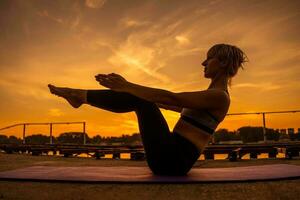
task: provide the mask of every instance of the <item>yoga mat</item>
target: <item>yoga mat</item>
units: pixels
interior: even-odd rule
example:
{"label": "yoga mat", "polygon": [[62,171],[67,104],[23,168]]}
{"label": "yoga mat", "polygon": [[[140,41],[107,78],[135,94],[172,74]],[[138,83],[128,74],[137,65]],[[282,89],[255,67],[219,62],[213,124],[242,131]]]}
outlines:
{"label": "yoga mat", "polygon": [[148,167],[117,166],[109,167],[90,167],[86,166],[82,167],[75,167],[35,166],[8,171],[0,172],[0,180],[43,181],[69,182],[100,183],[177,183],[226,182],[262,181],[271,180],[293,179],[300,178],[300,166],[285,164],[275,164],[271,165],[250,166],[242,167],[218,168],[192,168],[186,176],[159,176],[152,173]]}

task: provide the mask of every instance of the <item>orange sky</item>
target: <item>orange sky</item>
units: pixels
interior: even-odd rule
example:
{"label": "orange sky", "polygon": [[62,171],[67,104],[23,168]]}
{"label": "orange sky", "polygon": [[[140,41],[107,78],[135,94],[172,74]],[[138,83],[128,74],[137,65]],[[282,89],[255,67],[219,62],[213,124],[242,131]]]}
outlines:
{"label": "orange sky", "polygon": [[[177,0],[145,1],[135,0],[37,1],[13,1],[1,1],[0,8],[0,99],[0,127],[26,122],[42,122],[87,121],[87,134],[91,136],[96,134],[116,136],[138,132],[138,124],[134,113],[114,113],[86,105],[74,110],[65,100],[49,94],[47,84],[51,83],[60,86],[93,89],[105,89],[95,81],[94,76],[99,73],[118,73],[131,82],[151,87],[161,88],[175,92],[203,90],[207,88],[210,80],[204,78],[201,64],[206,55],[206,51],[215,43],[230,43],[238,46],[245,51],[250,60],[233,80],[230,92],[232,100],[229,113],[242,112],[287,110],[300,109],[300,70],[299,66],[300,56],[300,21],[300,1],[253,1],[223,0],[185,1]],[[266,127],[277,128],[300,127],[300,113],[268,115],[266,119]],[[261,116],[228,116],[218,127],[232,130],[244,125],[261,126],[262,122]],[[180,114],[161,109],[172,130]],[[64,131],[81,131],[81,127],[77,125],[63,126],[54,126],[54,135]],[[28,133],[48,133],[48,127],[28,128]],[[22,128],[14,128],[0,133],[21,136]]]}

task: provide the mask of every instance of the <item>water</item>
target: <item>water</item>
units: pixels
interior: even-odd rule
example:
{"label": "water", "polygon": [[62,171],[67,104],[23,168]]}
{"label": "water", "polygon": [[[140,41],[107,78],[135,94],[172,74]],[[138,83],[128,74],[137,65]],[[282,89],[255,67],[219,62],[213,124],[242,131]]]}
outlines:
{"label": "water", "polygon": [[[215,154],[214,156],[214,160],[223,160],[227,158],[228,156],[228,154]],[[262,154],[258,154],[257,159],[265,159],[269,158],[268,153],[260,153]],[[242,160],[249,160],[250,158],[250,154],[245,154],[242,158]],[[283,153],[278,153],[276,157],[277,158],[285,158],[285,154]],[[204,160],[204,155],[202,154],[198,160]]]}
{"label": "water", "polygon": [[[215,154],[214,156],[214,160],[225,160],[228,156],[228,154]],[[130,160],[130,153],[121,153],[120,156],[121,159]],[[267,159],[268,157],[268,153],[262,153],[257,156],[257,159]],[[249,160],[250,158],[250,154],[245,154],[242,158],[242,160]],[[112,159],[113,155],[114,154],[105,154],[104,158],[103,156],[102,158]],[[283,153],[278,153],[276,157],[277,158],[285,158],[285,154]],[[84,153],[77,156],[80,157],[86,157],[91,158],[92,156]],[[204,158],[204,154],[201,154],[201,155],[198,160],[205,160]]]}
{"label": "water", "polygon": [[[228,154],[215,154],[214,156],[214,160],[225,160],[228,156]],[[120,158],[126,160],[130,160],[130,153],[121,153],[120,156]],[[262,154],[258,154],[257,159],[267,159],[268,157],[268,153],[260,153]],[[276,157],[277,158],[285,158],[285,154],[284,152],[279,150],[279,152]],[[78,157],[91,158],[94,156],[84,153],[81,154],[79,154]],[[63,155],[59,155],[59,151],[56,152],[56,155],[53,151],[49,151],[47,155],[49,155],[53,156],[53,155],[57,156],[61,156]],[[113,158],[113,154],[105,154],[104,158],[103,156],[102,158],[111,159]],[[249,160],[250,158],[250,154],[245,154],[242,158],[242,160]],[[205,160],[204,158],[204,154],[201,154],[201,155],[198,160]]]}

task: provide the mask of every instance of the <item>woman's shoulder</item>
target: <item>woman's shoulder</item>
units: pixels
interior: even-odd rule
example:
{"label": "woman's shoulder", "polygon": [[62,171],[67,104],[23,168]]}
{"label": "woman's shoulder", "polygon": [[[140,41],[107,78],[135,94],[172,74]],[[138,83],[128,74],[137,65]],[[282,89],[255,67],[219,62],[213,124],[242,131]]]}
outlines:
{"label": "woman's shoulder", "polygon": [[205,91],[212,93],[211,92],[215,94],[217,95],[215,96],[222,98],[222,99],[226,99],[226,100],[230,101],[230,96],[228,90],[221,89],[215,88],[210,88]]}
{"label": "woman's shoulder", "polygon": [[229,95],[228,89],[224,89],[214,88],[211,88],[207,89],[207,91],[211,91],[224,93],[228,95]]}
{"label": "woman's shoulder", "polygon": [[223,91],[218,89],[208,89],[206,90],[197,91],[185,92],[173,93],[170,104],[176,104],[176,106],[179,106],[184,108],[197,109],[223,109],[223,108],[228,106],[229,98],[226,92]]}

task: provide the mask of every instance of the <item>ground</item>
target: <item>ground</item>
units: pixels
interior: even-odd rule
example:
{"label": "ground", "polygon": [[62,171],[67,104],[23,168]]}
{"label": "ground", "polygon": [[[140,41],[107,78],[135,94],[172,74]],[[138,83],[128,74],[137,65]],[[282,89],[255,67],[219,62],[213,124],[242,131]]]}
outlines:
{"label": "ground", "polygon": [[[205,184],[201,183],[185,184],[89,184],[75,183],[77,184],[61,183],[29,182],[0,181],[0,199],[42,199],[44,200],[51,199],[124,199],[129,200],[166,199],[185,199],[223,199],[297,199],[300,195],[300,179],[296,180],[274,181],[246,183],[217,183]],[[3,171],[36,165],[59,166],[147,166],[147,162],[143,161],[118,160],[106,159],[97,160],[92,158],[81,158],[77,157],[69,158],[49,156],[36,156],[17,154],[10,154],[0,153],[0,171]],[[277,159],[243,160],[236,162],[230,162],[226,160],[208,161],[197,161],[194,167],[226,167],[271,164],[276,164],[280,163],[300,165],[300,158],[291,160]]]}

